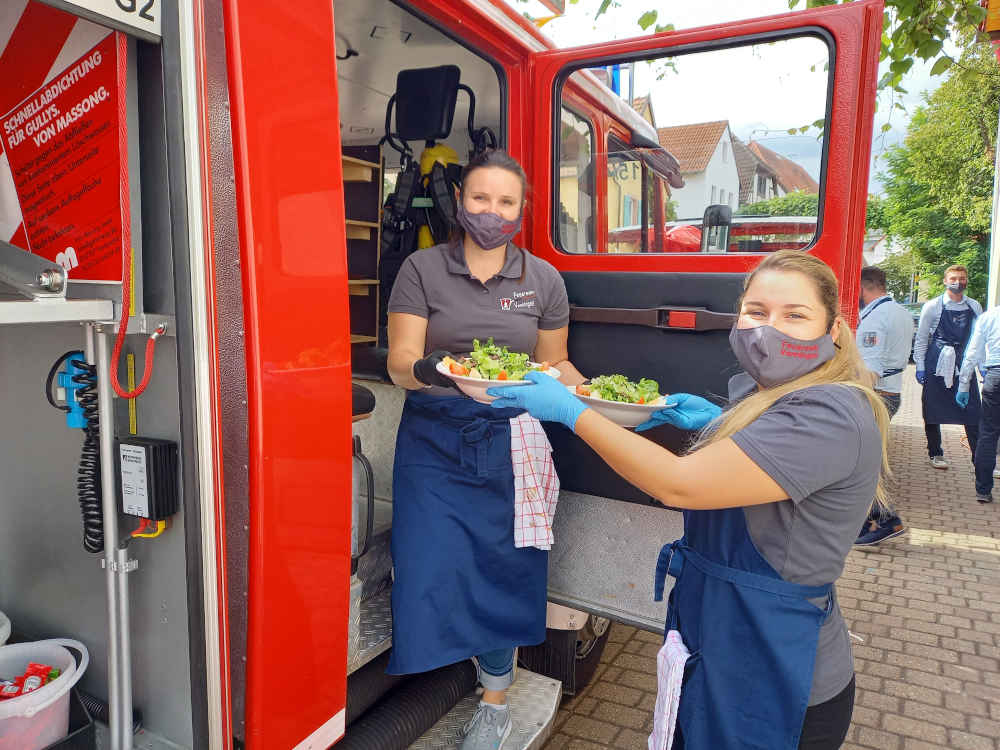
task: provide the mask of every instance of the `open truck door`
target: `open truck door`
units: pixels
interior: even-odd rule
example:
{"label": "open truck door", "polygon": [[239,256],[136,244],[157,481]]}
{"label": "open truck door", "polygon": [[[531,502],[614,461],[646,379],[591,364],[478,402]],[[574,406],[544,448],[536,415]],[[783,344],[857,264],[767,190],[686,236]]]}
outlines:
{"label": "open truck door", "polygon": [[[626,224],[648,226],[660,216],[679,220],[739,214],[744,195],[761,179],[791,166],[769,164],[768,136],[810,124],[810,134],[795,133],[813,144],[811,161],[819,201],[814,234],[797,246],[830,264],[840,281],[844,311],[856,305],[867,195],[872,124],[883,5],[873,0],[724,25],[531,54],[527,101],[535,128],[529,139],[530,177],[534,193],[528,247],[563,272],[571,305],[569,357],[585,376],[616,373],[657,379],[663,393],[692,392],[722,402],[737,366],[727,340],[745,274],[764,256],[726,243],[690,252],[657,253],[633,246],[628,253],[609,243],[609,233]],[[557,541],[550,558],[550,601],[661,631],[665,605],[653,602],[653,572],[660,546],[682,535],[682,517],[625,482],[569,430],[547,424],[563,489],[554,529]],[[678,159],[685,186],[654,189],[657,176],[638,163],[634,147],[598,117],[589,118],[579,104],[596,94],[595,70],[632,65],[636,96],[648,94],[660,120],[670,124],[658,130],[658,142]],[[676,452],[685,449],[693,436],[663,426],[645,434]],[[737,164],[741,146],[754,156]],[[665,196],[666,205],[655,205],[657,195]]]}

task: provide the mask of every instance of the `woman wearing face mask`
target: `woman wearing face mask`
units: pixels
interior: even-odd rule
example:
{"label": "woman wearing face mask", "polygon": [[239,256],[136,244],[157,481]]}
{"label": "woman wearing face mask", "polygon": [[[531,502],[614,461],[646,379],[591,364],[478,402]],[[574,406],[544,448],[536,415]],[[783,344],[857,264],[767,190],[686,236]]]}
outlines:
{"label": "woman wearing face mask", "polygon": [[462,750],[495,750],[512,729],[504,692],[512,682],[515,647],[544,641],[548,552],[532,546],[515,547],[511,419],[523,416],[522,409],[494,410],[458,394],[435,366],[450,352],[471,352],[474,339],[494,338],[495,343],[553,364],[570,385],[584,380],[567,359],[569,307],[562,278],[551,265],[510,243],[520,228],[527,181],[519,163],[501,151],[489,150],[471,160],[464,171],[456,209],[461,229],[453,241],[413,253],[400,269],[389,302],[389,373],[396,384],[409,390],[397,437],[393,483],[393,649],[388,672],[396,674],[422,672],[475,656],[484,690],[479,710],[466,730]]}
{"label": "woman wearing face mask", "polygon": [[[851,330],[839,315],[837,278],[823,262],[803,252],[782,251],[768,257],[748,277],[730,342],[745,373],[729,383],[734,403],[724,412],[696,395],[672,394],[679,406],[659,413],[659,420],[689,429],[708,428],[690,453],[680,457],[591,411],[550,378],[532,376],[537,386],[493,389],[496,408],[524,408],[539,419],[559,421],[574,430],[622,476],[668,506],[685,509],[685,537],[663,548],[657,567],[658,591],[668,573],[676,578],[668,605],[666,631],[677,631],[689,651],[678,708],[673,750],[731,750],[749,748],[826,750],[840,747],[849,727],[854,697],[853,661],[848,634],[833,588],[877,489],[881,497],[880,472],[886,471],[885,445],[888,417],[884,404],[869,385]],[[658,748],[671,747],[657,713]],[[661,697],[666,701],[665,679],[661,676]]]}

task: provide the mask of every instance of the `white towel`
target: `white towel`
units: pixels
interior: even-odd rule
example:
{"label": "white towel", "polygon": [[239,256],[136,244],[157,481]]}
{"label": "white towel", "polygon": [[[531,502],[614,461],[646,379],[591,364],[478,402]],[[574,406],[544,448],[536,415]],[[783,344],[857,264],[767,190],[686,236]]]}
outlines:
{"label": "white towel", "polygon": [[657,695],[654,710],[653,730],[648,739],[648,750],[668,750],[672,747],[681,692],[685,664],[690,655],[678,631],[670,629],[657,657]]}
{"label": "white towel", "polygon": [[946,388],[950,389],[953,384],[956,371],[956,353],[954,347],[950,345],[944,345],[941,349],[936,368],[935,374],[943,378]]}
{"label": "white towel", "polygon": [[533,546],[543,550],[549,550],[554,541],[552,527],[560,486],[551,455],[552,448],[539,421],[525,413],[510,420],[511,430],[511,454],[514,477],[514,545],[519,548]]}

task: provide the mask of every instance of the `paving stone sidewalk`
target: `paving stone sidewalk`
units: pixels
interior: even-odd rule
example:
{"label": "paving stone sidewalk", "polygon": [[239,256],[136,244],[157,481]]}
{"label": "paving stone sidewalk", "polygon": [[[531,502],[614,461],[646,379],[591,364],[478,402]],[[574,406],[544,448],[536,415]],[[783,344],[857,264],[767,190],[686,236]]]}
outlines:
{"label": "paving stone sidewalk", "polygon": [[[836,589],[850,630],[865,640],[854,647],[857,676],[857,695],[852,724],[844,750],[927,750],[949,748],[960,750],[1000,750],[1000,502],[982,507],[975,500],[972,466],[961,426],[943,426],[945,453],[952,467],[944,472],[929,466],[920,407],[920,391],[910,367],[904,377],[903,407],[892,423],[890,459],[894,473],[893,496],[909,532],[870,551],[852,550]],[[655,696],[655,657],[661,637],[615,623],[595,681],[579,695],[565,702],[546,750],[646,750]]]}

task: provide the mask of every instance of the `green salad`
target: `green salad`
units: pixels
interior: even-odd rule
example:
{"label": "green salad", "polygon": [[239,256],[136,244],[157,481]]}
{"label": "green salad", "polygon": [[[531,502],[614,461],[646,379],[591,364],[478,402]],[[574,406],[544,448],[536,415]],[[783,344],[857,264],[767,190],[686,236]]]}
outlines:
{"label": "green salad", "polygon": [[659,386],[655,380],[644,378],[636,382],[629,380],[626,376],[619,374],[613,375],[604,375],[592,378],[589,384],[578,386],[576,391],[581,395],[588,396],[604,400],[632,404],[654,404],[664,398],[659,392]]}
{"label": "green salad", "polygon": [[544,371],[548,369],[547,363],[537,365],[530,363],[528,354],[512,352],[505,346],[497,346],[491,336],[484,344],[476,338],[473,343],[473,352],[459,361],[450,360],[445,362],[453,374],[489,380],[522,380],[529,371]]}

